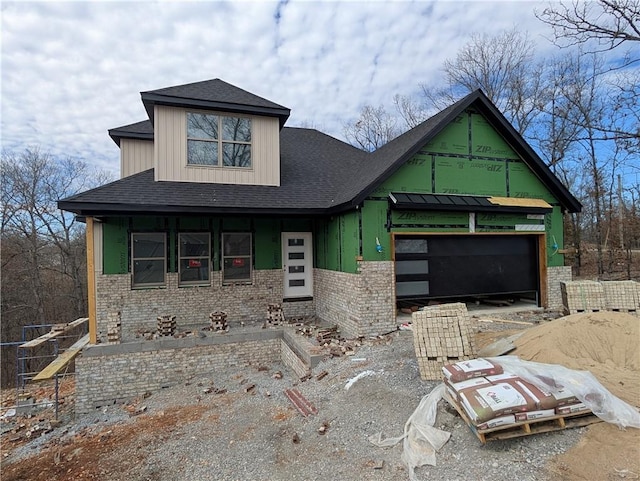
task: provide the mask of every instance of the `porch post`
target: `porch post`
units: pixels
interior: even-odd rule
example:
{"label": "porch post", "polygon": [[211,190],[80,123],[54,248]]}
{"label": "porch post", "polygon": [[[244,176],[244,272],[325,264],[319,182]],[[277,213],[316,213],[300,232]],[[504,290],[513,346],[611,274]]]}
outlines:
{"label": "porch post", "polygon": [[87,262],[87,283],[88,305],[89,329],[89,342],[92,344],[97,344],[97,323],[96,310],[95,287],[95,271],[94,248],[94,221],[93,217],[86,217],[86,240]]}

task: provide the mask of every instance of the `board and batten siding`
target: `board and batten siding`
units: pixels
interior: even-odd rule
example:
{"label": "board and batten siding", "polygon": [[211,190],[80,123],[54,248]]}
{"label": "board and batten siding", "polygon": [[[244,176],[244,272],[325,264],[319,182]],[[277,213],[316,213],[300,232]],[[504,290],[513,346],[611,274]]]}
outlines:
{"label": "board and batten siding", "polygon": [[130,139],[121,139],[120,144],[120,155],[121,159],[120,173],[122,178],[150,169],[154,167],[154,146],[153,141]]}
{"label": "board and batten siding", "polygon": [[[277,118],[250,116],[243,116],[252,120],[252,169],[221,167],[197,166],[187,166],[186,109],[162,106],[155,106],[154,115],[154,139],[155,181],[173,181],[280,186],[279,122]],[[224,115],[224,112],[210,112],[215,114]]]}

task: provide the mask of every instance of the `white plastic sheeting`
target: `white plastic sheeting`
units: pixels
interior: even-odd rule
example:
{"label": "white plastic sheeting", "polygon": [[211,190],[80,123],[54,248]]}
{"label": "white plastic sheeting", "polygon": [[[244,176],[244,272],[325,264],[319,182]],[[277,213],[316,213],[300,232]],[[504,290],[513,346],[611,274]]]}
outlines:
{"label": "white plastic sheeting", "polygon": [[[640,428],[640,413],[637,409],[610,393],[590,372],[573,370],[559,365],[547,364],[521,360],[515,355],[487,359],[501,365],[506,372],[510,372],[534,384],[551,392],[564,388],[570,390],[579,400],[587,405],[595,415],[607,422],[615,424],[622,428],[629,427]],[[435,428],[438,401],[443,398],[445,387],[441,382],[428,395],[424,396],[414,412],[405,423],[403,436],[383,439],[381,433],[368,438],[374,445],[382,447],[393,446],[403,440],[403,449],[402,460],[409,470],[410,481],[416,481],[415,468],[425,465],[436,465],[436,454],[449,439],[450,433]]]}
{"label": "white plastic sheeting", "polygon": [[530,361],[524,361],[515,356],[504,356],[487,359],[501,365],[505,371],[515,374],[525,380],[552,393],[563,388],[569,390],[597,416],[605,422],[615,424],[621,428],[629,427],[640,428],[640,412],[634,407],[610,393],[590,372],[573,370],[560,365],[539,363]]}
{"label": "white plastic sheeting", "polygon": [[369,438],[370,442],[381,447],[393,446],[403,440],[403,449],[402,460],[409,470],[409,476],[412,481],[416,481],[415,468],[425,465],[436,465],[436,458],[435,453],[442,448],[450,438],[450,433],[434,427],[436,418],[438,401],[443,397],[445,386],[441,383],[432,390],[428,395],[424,396],[414,412],[405,423],[403,435],[398,437],[383,439],[381,433]]}

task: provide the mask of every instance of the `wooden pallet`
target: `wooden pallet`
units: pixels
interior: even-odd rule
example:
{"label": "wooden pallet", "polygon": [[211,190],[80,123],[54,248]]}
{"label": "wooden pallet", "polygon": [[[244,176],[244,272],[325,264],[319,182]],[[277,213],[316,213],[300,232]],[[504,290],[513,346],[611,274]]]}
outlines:
{"label": "wooden pallet", "polygon": [[474,435],[479,439],[482,444],[491,441],[508,439],[522,437],[537,434],[562,430],[570,428],[581,427],[600,422],[602,422],[602,420],[590,412],[573,414],[559,415],[540,419],[524,421],[482,430],[478,429],[474,423],[470,420],[462,406],[449,395],[449,393],[445,393],[444,397],[447,402],[456,409]]}

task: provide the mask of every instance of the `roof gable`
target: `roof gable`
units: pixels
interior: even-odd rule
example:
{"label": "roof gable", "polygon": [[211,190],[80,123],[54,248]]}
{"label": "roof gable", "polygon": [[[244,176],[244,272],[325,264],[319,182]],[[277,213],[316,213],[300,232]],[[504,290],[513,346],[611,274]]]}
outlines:
{"label": "roof gable", "polygon": [[351,205],[358,205],[386,180],[396,172],[442,132],[458,117],[471,108],[482,114],[487,121],[503,138],[506,144],[514,151],[549,190],[565,209],[574,212],[581,210],[580,203],[548,168],[544,162],[533,150],[513,127],[484,94],[481,90],[476,90],[414,128],[394,139],[372,153],[371,157],[354,178],[358,192],[353,198],[347,201],[348,193],[344,198],[345,202]]}

